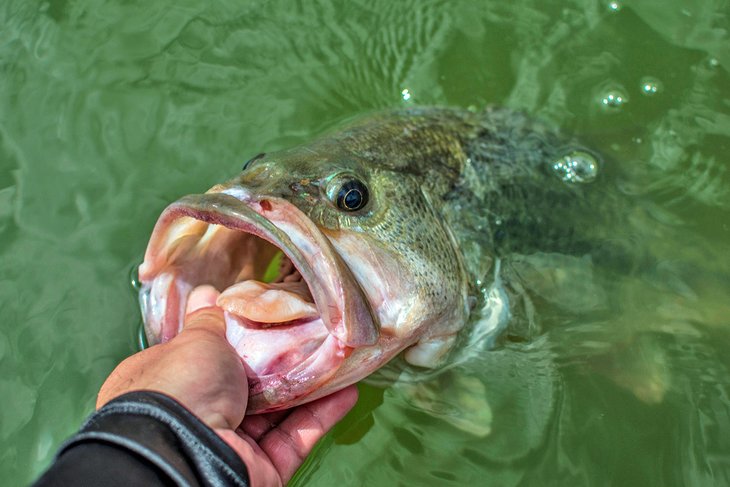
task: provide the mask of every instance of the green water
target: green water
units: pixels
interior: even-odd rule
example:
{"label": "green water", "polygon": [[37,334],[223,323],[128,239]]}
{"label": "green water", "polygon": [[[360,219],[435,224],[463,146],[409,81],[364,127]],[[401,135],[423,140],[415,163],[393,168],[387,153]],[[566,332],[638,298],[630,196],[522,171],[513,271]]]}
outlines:
{"label": "green water", "polygon": [[[502,105],[521,109],[575,135],[605,159],[605,181],[644,214],[636,245],[651,241],[657,270],[685,265],[689,278],[626,277],[616,270],[615,285],[601,287],[589,280],[563,282],[562,307],[533,292],[529,318],[540,322],[540,334],[528,341],[510,341],[453,369],[454,383],[478,392],[472,397],[449,393],[450,406],[487,405],[491,414],[490,433],[482,438],[426,413],[404,389],[363,386],[358,408],[324,441],[296,478],[298,485],[722,485],[730,482],[730,313],[725,297],[730,293],[730,45],[727,1],[451,1],[184,1],[4,0],[0,5],[0,427],[0,476],[5,484],[24,485],[44,469],[58,446],[92,409],[97,389],[116,363],[135,350],[140,318],[128,278],[142,256],[151,228],[163,207],[183,194],[200,191],[235,173],[252,155],[301,143],[338,121],[379,108],[418,104],[467,106]],[[615,305],[598,313],[589,303],[603,291]]]}

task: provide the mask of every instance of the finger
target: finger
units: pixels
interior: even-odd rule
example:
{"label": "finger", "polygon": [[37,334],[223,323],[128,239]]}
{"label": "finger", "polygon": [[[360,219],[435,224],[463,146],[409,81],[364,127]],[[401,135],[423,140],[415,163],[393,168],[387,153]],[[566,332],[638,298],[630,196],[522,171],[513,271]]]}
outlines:
{"label": "finger", "polygon": [[196,329],[205,329],[211,331],[220,336],[225,336],[225,332],[226,328],[222,310],[215,306],[217,298],[220,294],[213,286],[207,285],[201,285],[192,290],[188,298],[186,306],[186,313],[183,325],[183,330]]}
{"label": "finger", "polygon": [[279,474],[265,453],[263,452],[255,441],[238,430],[235,432],[229,429],[216,429],[215,431],[239,456],[247,467],[250,485],[259,486],[281,486],[282,484]]}
{"label": "finger", "polygon": [[291,411],[287,410],[269,413],[247,416],[241,424],[241,428],[244,432],[246,434],[258,442],[262,436],[278,425]]}
{"label": "finger", "polygon": [[223,310],[214,306],[203,308],[186,315],[183,327],[183,331],[194,330],[204,330],[212,332],[216,335],[225,338],[226,326]]}
{"label": "finger", "polygon": [[311,403],[298,407],[278,426],[265,435],[259,443],[262,449],[269,457],[281,476],[283,483],[287,483],[320,438],[326,433],[353,407],[357,400],[358,394],[355,386],[351,386],[336,393]]}
{"label": "finger", "polygon": [[195,288],[190,294],[187,301],[185,314],[188,315],[198,310],[203,308],[215,306],[217,299],[220,294],[216,288],[210,285],[202,285]]}

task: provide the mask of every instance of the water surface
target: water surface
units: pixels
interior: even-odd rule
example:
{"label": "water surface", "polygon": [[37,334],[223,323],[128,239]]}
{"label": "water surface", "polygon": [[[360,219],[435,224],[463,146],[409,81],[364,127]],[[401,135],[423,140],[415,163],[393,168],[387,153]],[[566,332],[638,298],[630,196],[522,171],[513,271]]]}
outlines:
{"label": "water surface", "polygon": [[[523,110],[578,138],[603,158],[603,184],[625,200],[636,225],[622,237],[652,251],[649,271],[628,277],[622,268],[588,275],[592,268],[551,255],[525,264],[535,284],[516,319],[540,330],[528,340],[503,339],[496,348],[455,366],[443,410],[487,411],[488,434],[481,436],[423,411],[429,404],[407,387],[362,386],[359,406],[321,445],[293,483],[301,485],[719,485],[730,479],[730,405],[728,381],[730,230],[730,46],[727,2],[721,1],[474,1],[184,1],[7,0],[0,5],[0,439],[0,476],[16,485],[28,483],[49,463],[55,450],[92,409],[97,389],[116,363],[135,351],[139,315],[128,277],[141,258],[154,221],[166,204],[184,194],[198,192],[235,173],[253,155],[302,143],[340,121],[381,108],[435,104],[478,108],[492,103]],[[552,281],[554,269],[567,269],[568,280]],[[596,306],[598,293],[609,305]]]}

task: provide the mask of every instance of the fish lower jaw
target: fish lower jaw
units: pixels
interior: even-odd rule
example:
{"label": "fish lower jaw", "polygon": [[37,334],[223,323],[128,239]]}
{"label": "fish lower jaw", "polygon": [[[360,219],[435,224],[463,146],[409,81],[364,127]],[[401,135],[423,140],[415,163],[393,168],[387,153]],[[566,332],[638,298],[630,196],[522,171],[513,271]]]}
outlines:
{"label": "fish lower jaw", "polygon": [[301,362],[297,364],[288,364],[279,370],[280,364],[275,361],[268,362],[272,369],[267,374],[259,375],[255,373],[248,376],[249,384],[249,401],[247,411],[250,414],[264,413],[288,408],[321,397],[324,391],[333,392],[326,389],[326,384],[337,372],[352,350],[333,336],[328,334],[317,346],[316,350]]}
{"label": "fish lower jaw", "polygon": [[[298,403],[306,402],[305,398],[337,372],[351,349],[330,333],[320,316],[283,323],[261,323],[252,321],[225,310],[226,339],[236,351],[244,363],[249,384],[249,399],[248,412],[252,414],[286,408]],[[169,341],[182,331],[188,298],[197,286],[171,273],[163,273],[141,289],[140,300],[146,324],[146,330],[150,343],[163,343]]]}
{"label": "fish lower jaw", "polygon": [[325,382],[338,370],[348,353],[348,348],[335,337],[330,334],[320,318],[299,324],[264,329],[251,325],[241,318],[226,312],[225,316],[227,327],[226,338],[245,362],[249,385],[249,413],[256,413],[280,409],[276,405],[286,403],[287,407],[293,402],[306,396],[315,390],[317,386]]}

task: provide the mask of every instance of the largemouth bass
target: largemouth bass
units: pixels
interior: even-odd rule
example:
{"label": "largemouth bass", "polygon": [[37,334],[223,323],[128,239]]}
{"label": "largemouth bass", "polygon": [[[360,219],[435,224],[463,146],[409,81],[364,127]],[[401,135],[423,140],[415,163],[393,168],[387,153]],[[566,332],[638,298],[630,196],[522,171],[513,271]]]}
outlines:
{"label": "largemouth bass", "polygon": [[[610,208],[597,176],[601,162],[592,154],[556,136],[552,131],[520,114],[499,108],[479,112],[440,108],[415,108],[380,114],[358,121],[299,148],[255,156],[235,178],[202,194],[183,197],[164,210],[155,227],[139,272],[142,287],[140,297],[147,338],[152,344],[171,340],[181,329],[187,298],[196,286],[211,285],[220,293],[217,304],[225,310],[228,340],[246,362],[250,387],[249,412],[275,411],[313,400],[357,382],[402,352],[410,364],[433,368],[445,360],[478,303],[492,303],[495,310],[486,333],[491,340],[509,317],[508,298],[499,285],[494,263],[515,253],[554,252],[585,255],[591,248],[586,242],[607,237],[621,215],[590,211],[600,204]],[[594,222],[592,236],[573,231],[577,220]],[[272,260],[279,270],[271,275]],[[602,219],[615,224],[602,226]]]}

